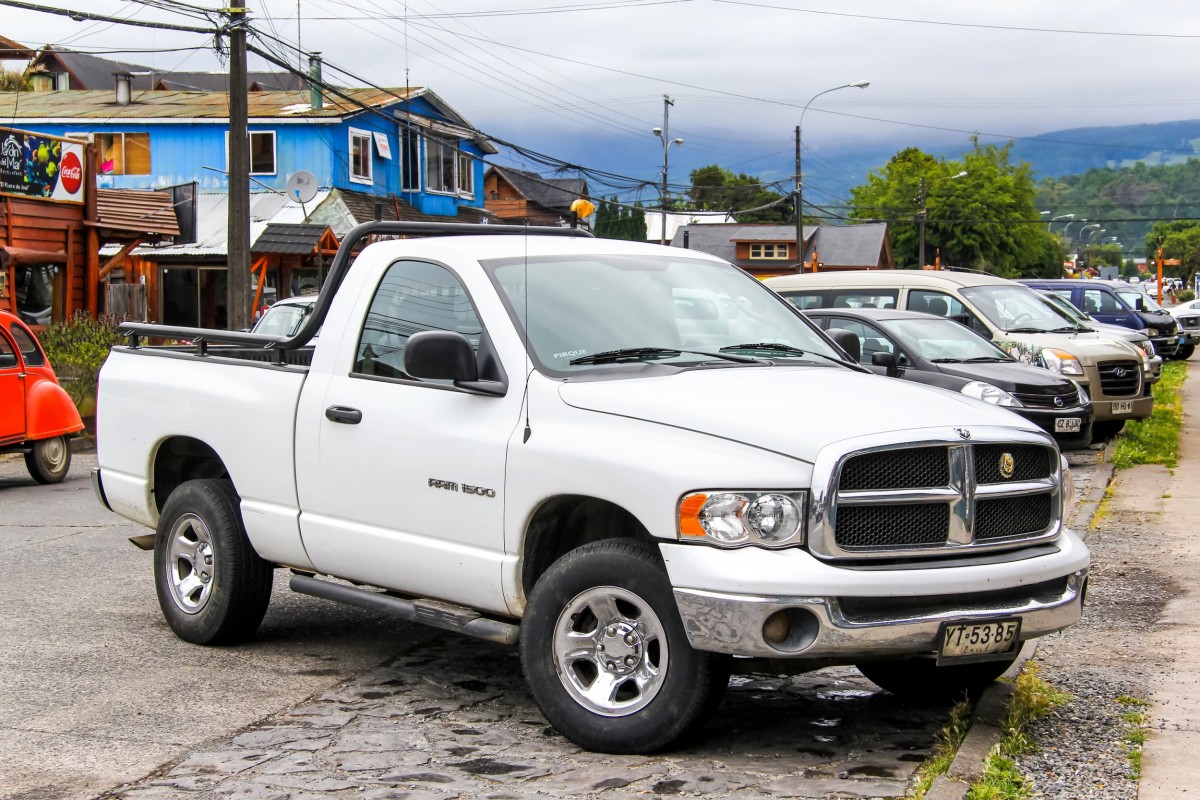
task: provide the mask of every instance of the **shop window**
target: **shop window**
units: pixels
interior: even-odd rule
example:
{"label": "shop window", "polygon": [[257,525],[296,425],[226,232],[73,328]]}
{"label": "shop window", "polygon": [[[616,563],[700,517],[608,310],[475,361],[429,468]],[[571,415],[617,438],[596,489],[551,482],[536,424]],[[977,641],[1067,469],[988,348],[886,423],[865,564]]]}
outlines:
{"label": "shop window", "polygon": [[99,155],[99,173],[104,174],[129,175],[143,175],[151,173],[150,138],[148,133],[97,133],[95,137]]}
{"label": "shop window", "polygon": [[276,175],[276,143],[274,131],[249,131],[250,153],[250,175]]}

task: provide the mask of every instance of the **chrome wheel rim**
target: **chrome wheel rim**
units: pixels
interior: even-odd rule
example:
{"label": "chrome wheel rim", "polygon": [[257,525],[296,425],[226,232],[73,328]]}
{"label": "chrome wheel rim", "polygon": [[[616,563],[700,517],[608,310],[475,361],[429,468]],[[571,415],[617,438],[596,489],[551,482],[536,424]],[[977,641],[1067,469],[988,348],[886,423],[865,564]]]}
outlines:
{"label": "chrome wheel rim", "polygon": [[668,668],[668,648],[663,624],[648,603],[633,592],[617,587],[594,587],[576,596],[561,612],[556,623],[553,647],[554,663],[561,682],[575,702],[601,716],[618,717],[635,713],[649,704],[662,688]]}
{"label": "chrome wheel rim", "polygon": [[198,614],[210,600],[214,580],[216,564],[211,535],[204,521],[194,514],[188,513],[180,517],[171,529],[168,539],[168,580],[172,597],[176,605],[186,614]]}
{"label": "chrome wheel rim", "polygon": [[40,449],[40,456],[43,464],[47,470],[53,473],[61,472],[65,464],[67,453],[67,448],[64,440],[60,437],[42,441]]}

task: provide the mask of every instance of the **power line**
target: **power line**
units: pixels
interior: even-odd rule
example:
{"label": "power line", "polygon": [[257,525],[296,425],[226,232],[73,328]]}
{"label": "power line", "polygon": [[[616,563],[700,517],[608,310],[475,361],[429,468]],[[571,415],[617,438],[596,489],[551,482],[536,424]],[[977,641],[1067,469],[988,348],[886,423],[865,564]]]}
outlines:
{"label": "power line", "polygon": [[205,34],[211,35],[220,33],[222,29],[217,27],[203,28],[117,17],[76,10],[43,6],[21,0],[0,0],[0,6],[4,6],[68,17],[75,21],[102,21],[148,28]]}

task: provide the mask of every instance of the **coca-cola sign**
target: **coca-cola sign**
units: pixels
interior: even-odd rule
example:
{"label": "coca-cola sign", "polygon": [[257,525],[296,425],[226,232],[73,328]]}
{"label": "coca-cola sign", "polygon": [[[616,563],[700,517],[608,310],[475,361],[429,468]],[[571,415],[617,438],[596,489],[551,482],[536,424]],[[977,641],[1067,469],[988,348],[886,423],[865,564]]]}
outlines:
{"label": "coca-cola sign", "polygon": [[56,201],[82,203],[84,199],[85,176],[83,143],[52,136],[0,128],[0,193]]}

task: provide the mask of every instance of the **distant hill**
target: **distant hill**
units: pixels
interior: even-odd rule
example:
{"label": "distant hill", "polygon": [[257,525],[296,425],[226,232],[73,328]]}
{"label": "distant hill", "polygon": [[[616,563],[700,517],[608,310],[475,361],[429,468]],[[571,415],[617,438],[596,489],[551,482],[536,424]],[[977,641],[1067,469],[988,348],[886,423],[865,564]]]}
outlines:
{"label": "distant hill", "polygon": [[1200,158],[1200,119],[1150,124],[1066,129],[1015,141],[1013,159],[1028,161],[1039,177],[1054,177],[1085,172],[1089,169],[1122,168],[1141,163],[1151,166],[1182,164],[1189,158]]}

